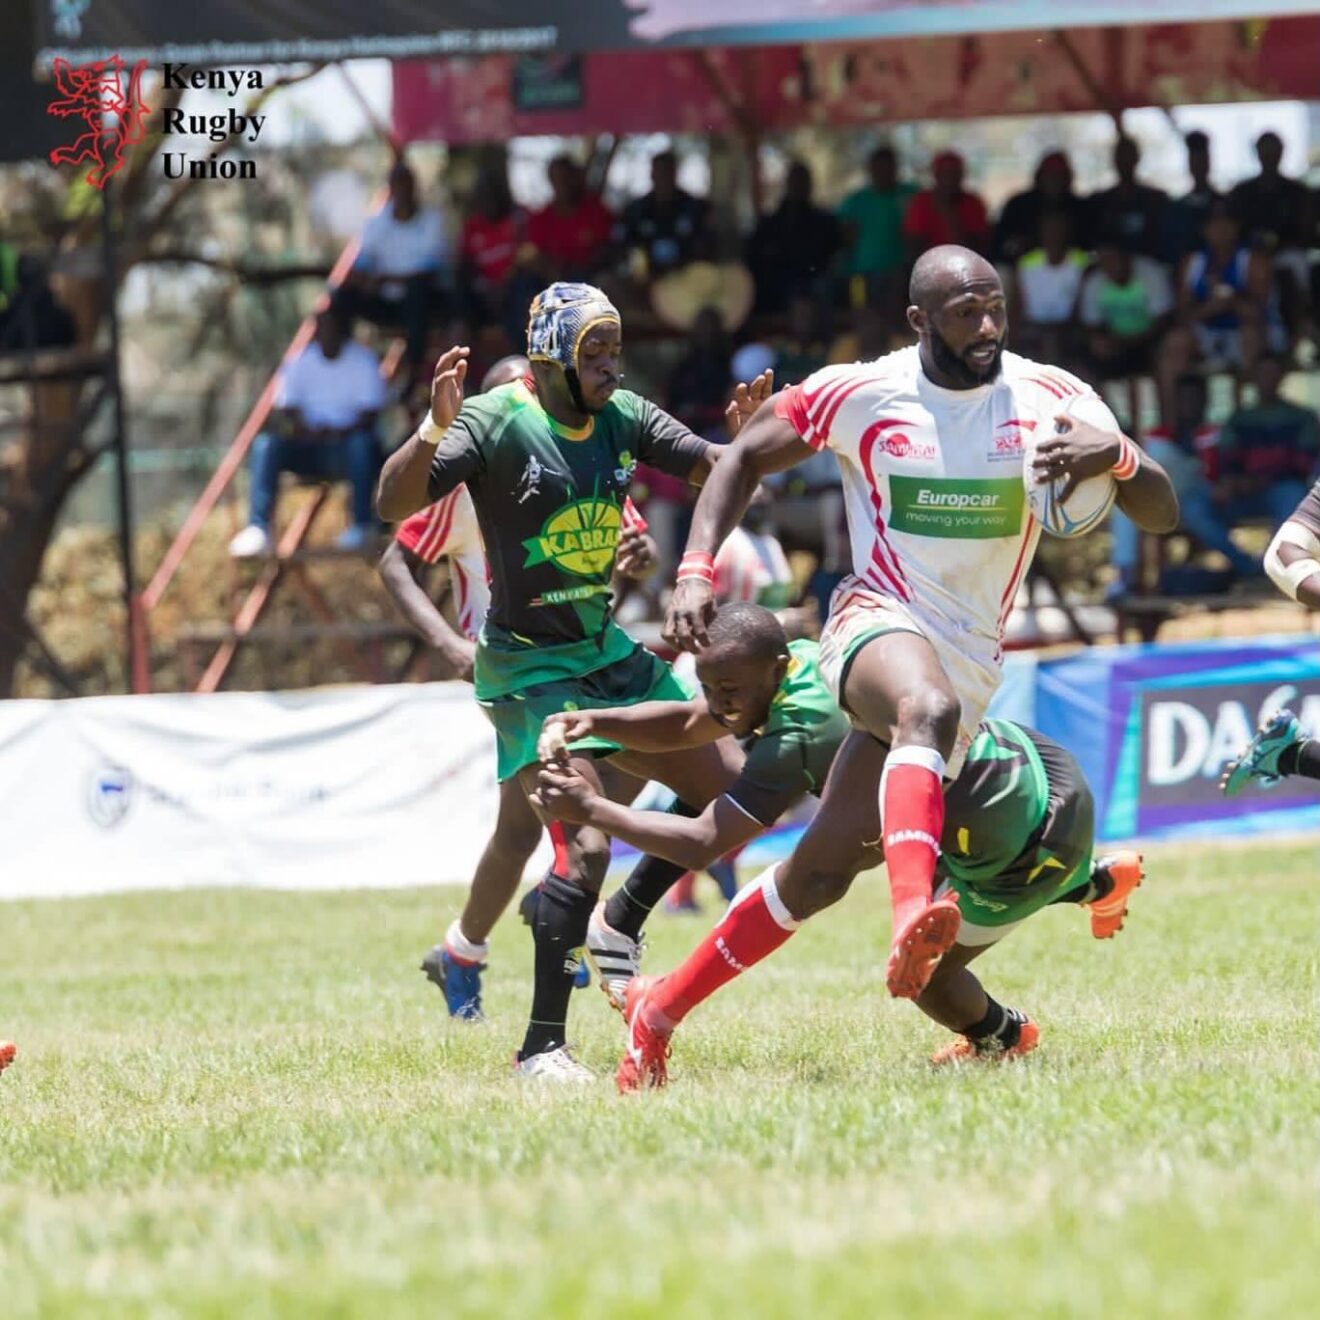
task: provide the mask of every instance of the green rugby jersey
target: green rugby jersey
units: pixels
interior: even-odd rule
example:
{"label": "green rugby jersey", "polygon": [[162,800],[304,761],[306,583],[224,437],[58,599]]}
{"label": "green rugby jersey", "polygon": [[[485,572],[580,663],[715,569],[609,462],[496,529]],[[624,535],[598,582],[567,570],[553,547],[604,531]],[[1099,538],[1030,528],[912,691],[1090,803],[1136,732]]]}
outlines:
{"label": "green rugby jersey", "polygon": [[1029,885],[1049,883],[1072,869],[1075,854],[1088,853],[1092,843],[1091,798],[1074,757],[1045,737],[1003,719],[982,720],[959,777],[946,791],[940,866],[952,879],[972,885],[978,892],[1017,895]]}
{"label": "green rugby jersey", "polygon": [[769,827],[793,804],[807,793],[820,794],[831,764],[850,727],[848,719],[838,707],[819,670],[817,642],[803,639],[789,643],[790,665],[774,697],[766,722],[745,742],[746,760],[739,778],[726,794],[744,813],[761,824]]}
{"label": "green rugby jersey", "polygon": [[541,682],[579,676],[630,655],[635,645],[612,621],[611,582],[624,502],[638,462],[686,479],[709,445],[652,403],[622,388],[579,432],[559,424],[545,411],[533,391],[521,380],[467,400],[437,447],[430,474],[430,499],[437,500],[465,481],[474,502],[490,568],[492,600],[477,652],[475,680],[478,699],[496,697]]}

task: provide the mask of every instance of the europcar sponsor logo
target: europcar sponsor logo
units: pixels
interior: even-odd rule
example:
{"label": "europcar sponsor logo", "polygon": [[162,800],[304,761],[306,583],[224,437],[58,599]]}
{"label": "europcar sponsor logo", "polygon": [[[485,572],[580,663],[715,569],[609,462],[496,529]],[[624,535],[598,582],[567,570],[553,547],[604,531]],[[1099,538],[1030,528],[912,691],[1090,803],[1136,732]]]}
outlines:
{"label": "europcar sponsor logo", "polygon": [[[1142,693],[1142,729],[1140,803],[1144,808],[1223,804],[1217,782],[1225,764],[1240,753],[1262,721],[1284,707],[1295,711],[1305,728],[1320,728],[1320,679],[1307,679],[1295,684],[1233,682],[1151,690]],[[1285,797],[1314,801],[1320,793],[1315,781],[1291,779],[1269,788],[1254,780],[1243,792],[1243,797],[1270,798],[1273,804]]]}
{"label": "europcar sponsor logo", "polygon": [[966,539],[984,539],[1017,535],[1021,530],[1025,488],[1018,478],[981,478],[977,479],[925,478],[890,475],[891,514],[890,526],[896,530],[918,535]]}

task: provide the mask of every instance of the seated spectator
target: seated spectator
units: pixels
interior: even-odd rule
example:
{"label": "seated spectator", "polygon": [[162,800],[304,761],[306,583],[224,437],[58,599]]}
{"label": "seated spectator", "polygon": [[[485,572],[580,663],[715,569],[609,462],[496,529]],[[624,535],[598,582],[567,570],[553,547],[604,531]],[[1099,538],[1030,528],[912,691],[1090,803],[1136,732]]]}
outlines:
{"label": "seated spectator", "polygon": [[1011,265],[1044,243],[1040,224],[1045,216],[1058,213],[1067,217],[1073,239],[1080,248],[1087,245],[1086,201],[1073,191],[1074,176],[1069,158],[1064,152],[1055,149],[1041,158],[1036,170],[1033,187],[1009,198],[1005,204],[995,228],[993,251],[995,262]]}
{"label": "seated spectator", "polygon": [[729,390],[732,352],[719,310],[707,305],[698,312],[691,329],[689,350],[676,366],[670,378],[666,404],[667,410],[697,434],[705,435],[721,426]]}
{"label": "seated spectator", "polygon": [[[0,352],[24,352],[41,348],[66,347],[75,343],[76,330],[72,316],[56,299],[43,264],[37,257],[27,253],[17,254],[11,247],[12,258],[8,259],[0,250]],[[8,261],[8,275],[4,269]]]}
{"label": "seated spectator", "polygon": [[1138,182],[1136,176],[1140,160],[1140,148],[1134,139],[1125,136],[1118,139],[1113,152],[1113,164],[1119,180],[1112,188],[1093,194],[1088,200],[1089,234],[1113,236],[1132,253],[1154,258],[1162,255],[1166,229],[1165,216],[1169,198],[1163,191]]}
{"label": "seated spectator", "polygon": [[902,228],[904,213],[917,188],[898,178],[898,158],[892,146],[877,146],[868,159],[869,183],[846,197],[836,213],[843,227],[845,249],[844,272],[849,281],[849,304],[855,308],[867,304],[879,311],[888,325],[899,325],[906,307],[906,253]]}
{"label": "seated spectator", "polygon": [[1210,148],[1208,135],[1198,129],[1186,134],[1187,167],[1192,179],[1192,187],[1186,194],[1170,203],[1166,212],[1166,235],[1163,257],[1175,266],[1201,245],[1203,231],[1212,205],[1223,196],[1209,181],[1211,167]]}
{"label": "seated spectator", "polygon": [[1210,371],[1249,369],[1264,348],[1281,353],[1288,344],[1269,252],[1249,250],[1241,241],[1239,227],[1228,202],[1221,199],[1212,205],[1204,230],[1202,246],[1185,261],[1179,288],[1180,313],[1184,321],[1192,326],[1203,368]]}
{"label": "seated spectator", "polygon": [[820,305],[807,295],[799,294],[792,298],[789,305],[787,335],[777,342],[774,368],[776,389],[799,383],[828,363],[829,341],[822,327],[823,318]]}
{"label": "seated spectator", "polygon": [[769,487],[762,485],[756,491],[740,525],[731,532],[715,557],[713,587],[716,600],[721,604],[736,602],[756,603],[775,611],[786,610],[797,594],[796,584],[787,558],[776,534],[772,518],[772,495]]}
{"label": "seated spectator", "polygon": [[234,557],[253,557],[272,553],[271,529],[279,475],[283,470],[327,481],[349,480],[352,488],[352,523],[337,540],[340,549],[355,551],[368,547],[374,531],[373,494],[381,457],[374,423],[385,401],[385,389],[376,355],[351,337],[351,325],[336,308],[327,309],[318,314],[314,340],[281,372],[270,425],[252,445],[250,523],[231,540],[229,550]]}
{"label": "seated spectator", "polygon": [[549,205],[531,215],[527,236],[541,258],[541,278],[546,281],[591,279],[611,262],[610,240],[614,226],[614,217],[598,196],[588,189],[584,168],[567,155],[559,155],[549,162],[548,176],[553,196]]}
{"label": "seated spectator", "polygon": [[1078,314],[1086,332],[1087,350],[1094,372],[1103,379],[1113,379],[1150,372],[1153,348],[1171,321],[1175,299],[1165,267],[1147,256],[1135,255],[1114,236],[1102,239],[1097,252],[1097,265],[1083,281]]}
{"label": "seated spectator", "polygon": [[1289,323],[1297,325],[1309,296],[1310,276],[1308,250],[1312,240],[1315,216],[1310,192],[1305,185],[1280,173],[1284,145],[1276,133],[1264,132],[1255,143],[1261,173],[1236,185],[1229,194],[1229,204],[1240,225],[1243,239],[1250,248],[1272,255],[1275,274],[1281,278]]}
{"label": "seated spectator", "polygon": [[753,276],[757,293],[756,310],[760,315],[784,313],[792,297],[799,293],[820,294],[842,243],[842,229],[836,217],[813,203],[813,177],[808,167],[802,162],[793,162],[787,173],[783,198],[777,209],[759,220],[746,245],[746,263]]}
{"label": "seated spectator", "polygon": [[1229,205],[1241,228],[1243,238],[1248,246],[1274,252],[1302,250],[1309,244],[1311,229],[1311,198],[1304,184],[1281,174],[1283,144],[1278,134],[1268,131],[1260,135],[1255,144],[1260,173],[1235,185],[1229,195]]}
{"label": "seated spectator", "polygon": [[[1220,428],[1206,422],[1207,389],[1204,377],[1190,373],[1178,378],[1175,390],[1175,409],[1172,421],[1149,429],[1143,437],[1143,447],[1167,472],[1179,497],[1180,529],[1194,536],[1202,546],[1225,555],[1234,574],[1252,574],[1260,571],[1255,560],[1236,547],[1229,536],[1230,524],[1214,504],[1207,475],[1212,465]],[[1112,521],[1112,562],[1118,575],[1108,594],[1112,600],[1132,593],[1138,586],[1140,532],[1121,511],[1115,511]]]}
{"label": "seated spectator", "polygon": [[913,260],[931,248],[946,244],[960,244],[985,255],[990,249],[991,237],[987,209],[980,196],[964,189],[965,161],[959,153],[946,150],[936,155],[932,162],[933,186],[914,194],[904,215],[903,228],[909,258]]}
{"label": "seated spectator", "polygon": [[696,257],[707,229],[709,204],[677,186],[678,162],[674,151],[666,150],[655,155],[651,162],[652,191],[628,203],[615,230],[615,241],[623,250],[639,279],[644,282],[674,270]]}
{"label": "seated spectator", "polygon": [[415,376],[424,356],[428,328],[444,310],[446,299],[443,281],[449,261],[448,241],[440,211],[419,205],[415,175],[405,162],[398,161],[389,174],[389,198],[383,207],[365,222],[358,256],[343,285],[333,294],[334,305],[345,318],[361,317],[376,324],[402,327],[406,337],[406,362],[411,376]]}
{"label": "seated spectator", "polygon": [[1078,298],[1091,258],[1071,242],[1071,222],[1066,211],[1052,209],[1040,217],[1041,246],[1024,253],[1017,262],[1012,288],[1010,318],[1016,347],[1026,355],[1059,363],[1076,357],[1075,327]]}
{"label": "seated spectator", "polygon": [[479,174],[473,191],[471,209],[461,228],[460,246],[463,285],[467,298],[466,313],[478,322],[497,322],[519,335],[524,331],[531,295],[539,288],[539,277],[529,274],[525,276],[526,296],[520,299],[514,287],[526,252],[528,214],[513,201],[504,169],[491,169]]}
{"label": "seated spectator", "polygon": [[1282,398],[1280,392],[1285,372],[1281,358],[1265,353],[1256,362],[1252,378],[1258,395],[1256,403],[1234,413],[1222,427],[1215,450],[1214,500],[1230,526],[1251,518],[1264,518],[1274,528],[1289,517],[1303,497],[1320,455],[1320,426],[1313,411]]}

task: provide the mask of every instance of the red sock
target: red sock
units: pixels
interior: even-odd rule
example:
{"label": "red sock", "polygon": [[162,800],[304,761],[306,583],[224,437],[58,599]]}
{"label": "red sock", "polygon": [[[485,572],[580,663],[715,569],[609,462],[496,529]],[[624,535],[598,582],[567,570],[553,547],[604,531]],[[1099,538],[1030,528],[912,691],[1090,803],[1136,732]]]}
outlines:
{"label": "red sock", "polygon": [[888,874],[895,932],[931,903],[936,865],[945,812],[942,784],[945,761],[937,750],[908,744],[890,750],[880,782],[880,807],[885,858]]}
{"label": "red sock", "polygon": [[721,920],[681,966],[658,982],[647,1002],[675,1026],[696,1006],[730,981],[784,944],[800,924],[788,913],[775,887],[775,867],[770,868],[738,894]]}

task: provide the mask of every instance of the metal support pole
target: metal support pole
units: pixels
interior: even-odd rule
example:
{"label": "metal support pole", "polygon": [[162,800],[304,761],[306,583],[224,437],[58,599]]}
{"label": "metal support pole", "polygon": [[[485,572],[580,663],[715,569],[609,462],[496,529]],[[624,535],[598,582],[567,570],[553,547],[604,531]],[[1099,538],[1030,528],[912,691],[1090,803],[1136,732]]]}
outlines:
{"label": "metal support pole", "polygon": [[116,462],[116,486],[118,517],[118,535],[126,612],[127,670],[129,692],[142,690],[141,681],[146,672],[147,657],[139,654],[142,637],[136,619],[138,609],[133,562],[133,522],[128,460],[128,441],[120,369],[120,329],[117,298],[118,282],[113,210],[113,181],[107,178],[101,193],[103,275],[110,339],[107,370],[112,399],[113,445]]}

